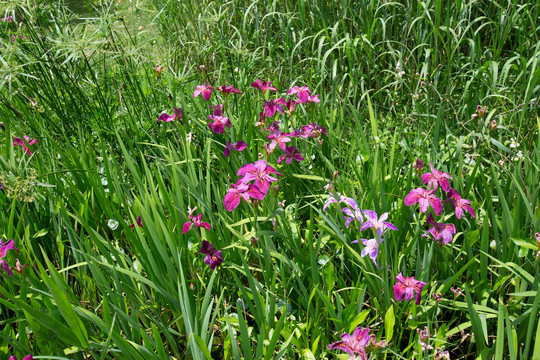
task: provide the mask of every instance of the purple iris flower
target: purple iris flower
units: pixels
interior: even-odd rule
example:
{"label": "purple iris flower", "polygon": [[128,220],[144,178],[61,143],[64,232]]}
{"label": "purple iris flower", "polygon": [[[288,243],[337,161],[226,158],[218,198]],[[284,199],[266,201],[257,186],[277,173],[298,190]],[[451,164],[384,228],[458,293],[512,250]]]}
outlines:
{"label": "purple iris flower", "polygon": [[247,146],[247,144],[243,141],[239,141],[233,144],[231,144],[229,140],[228,142],[227,140],[226,145],[224,152],[224,156],[227,157],[230,155],[230,150],[243,151]]}
{"label": "purple iris flower", "polygon": [[276,111],[280,112],[282,115],[284,110],[283,108],[284,104],[286,106],[287,104],[283,98],[279,98],[277,99],[273,99],[269,101],[265,100],[264,111],[264,112],[267,117],[271,117],[275,115]]}
{"label": "purple iris flower", "polygon": [[139,216],[138,214],[136,223],[134,223],[128,226],[131,228],[134,228],[136,225],[140,227],[143,227],[142,220],[140,214]]}
{"label": "purple iris flower", "polygon": [[258,79],[250,85],[250,86],[258,89],[264,93],[265,92],[270,90],[273,91],[277,92],[278,91],[276,87],[272,86],[272,81],[268,82]]}
{"label": "purple iris flower", "polygon": [[278,158],[278,164],[281,164],[284,159],[287,164],[292,164],[293,159],[299,162],[304,160],[303,156],[302,155],[295,147],[291,146],[287,146],[284,151],[286,153]]}
{"label": "purple iris flower", "polygon": [[184,234],[191,229],[192,226],[197,227],[202,227],[208,230],[212,230],[210,224],[206,222],[202,222],[202,218],[203,214],[199,212],[199,214],[195,216],[189,215],[188,216],[189,221],[184,224],[182,230],[182,234]]}
{"label": "purple iris flower", "polygon": [[[429,234],[431,234],[434,239],[438,241],[441,246],[449,244],[453,240],[453,236],[456,232],[455,224],[447,224],[435,222],[433,217],[430,212],[427,217],[426,222],[434,226],[427,230]],[[421,235],[426,236],[427,234]]]}
{"label": "purple iris flower", "polygon": [[233,126],[232,125],[228,117],[226,117],[215,115],[211,115],[207,118],[213,121],[208,123],[208,127],[214,132],[217,134],[222,134],[226,126],[227,127],[229,128]]}
{"label": "purple iris flower", "polygon": [[390,223],[385,221],[388,217],[388,213],[384,213],[378,218],[377,212],[370,210],[364,210],[363,213],[367,220],[363,224],[360,230],[362,231],[368,228],[373,228],[376,230],[379,237],[382,241],[382,237],[384,229],[399,230],[394,225]]}
{"label": "purple iris flower", "polygon": [[239,180],[244,183],[247,183],[254,180],[254,184],[262,193],[266,195],[270,187],[271,183],[279,180],[270,174],[275,174],[279,176],[283,176],[281,173],[277,172],[274,168],[267,164],[265,160],[260,160],[252,164],[247,164],[241,167],[238,171],[237,175],[243,177]]}
{"label": "purple iris flower", "polygon": [[470,200],[462,199],[461,196],[455,189],[451,188],[447,194],[447,202],[451,200],[455,210],[455,214],[458,219],[461,219],[465,210],[469,212],[474,219],[475,217],[475,213],[474,209],[470,205]]}
{"label": "purple iris flower", "polygon": [[210,99],[212,92],[214,89],[207,81],[205,84],[197,86],[195,91],[194,92],[193,96],[194,98],[200,96],[198,95],[202,95],[203,99],[207,101]]}
{"label": "purple iris flower", "polygon": [[308,86],[297,87],[299,86],[294,86],[286,93],[289,95],[294,94],[298,94],[298,103],[304,103],[308,102],[308,99],[311,93],[311,91]]}
{"label": "purple iris flower", "polygon": [[223,262],[223,260],[222,251],[216,250],[214,246],[204,239],[202,245],[201,249],[201,253],[207,255],[204,259],[205,264],[209,265],[211,270],[213,270]]}

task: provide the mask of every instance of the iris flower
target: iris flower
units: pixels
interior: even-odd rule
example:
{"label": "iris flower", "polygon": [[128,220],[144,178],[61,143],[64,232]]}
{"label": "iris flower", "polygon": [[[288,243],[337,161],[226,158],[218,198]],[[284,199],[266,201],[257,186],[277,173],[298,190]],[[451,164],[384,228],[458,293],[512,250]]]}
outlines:
{"label": "iris flower", "polygon": [[222,116],[223,114],[223,108],[224,108],[223,104],[219,104],[217,105],[213,105],[208,107],[212,110],[212,115],[215,116]]}
{"label": "iris flower", "polygon": [[275,115],[276,111],[281,113],[282,115],[284,110],[283,108],[284,104],[286,106],[287,104],[283,98],[279,98],[277,99],[273,99],[269,101],[265,100],[264,111],[264,112],[267,117],[271,117]]}
{"label": "iris flower", "polygon": [[388,213],[384,213],[378,218],[377,212],[370,210],[364,210],[363,213],[367,220],[363,224],[360,231],[362,231],[368,228],[374,228],[377,232],[380,239],[382,239],[384,229],[399,230],[394,225],[390,223],[385,221],[388,217]]}
{"label": "iris flower", "polygon": [[322,101],[319,99],[319,95],[317,93],[316,95],[310,96],[308,98],[308,102],[319,103]]}
{"label": "iris flower", "polygon": [[194,92],[193,96],[194,98],[200,96],[198,95],[202,95],[203,99],[207,101],[210,99],[212,92],[214,89],[207,81],[205,84],[197,86],[195,91]]}
{"label": "iris flower", "polygon": [[142,220],[140,214],[139,216],[138,214],[136,223],[134,223],[128,226],[131,228],[134,228],[136,225],[140,227],[143,227]]}
{"label": "iris flower", "polygon": [[227,86],[224,83],[223,85],[217,88],[216,90],[221,92],[225,95],[227,96],[231,94],[237,94],[242,95],[243,93],[239,90],[235,88],[234,87],[233,85]]}
{"label": "iris flower", "polygon": [[192,226],[197,227],[202,227],[208,230],[212,230],[210,224],[206,222],[201,222],[203,213],[199,213],[199,214],[195,216],[189,215],[188,216],[189,221],[184,224],[182,230],[182,234],[184,234],[191,229]]}
{"label": "iris flower", "polygon": [[247,202],[249,201],[250,197],[261,201],[264,197],[266,195],[262,193],[259,188],[256,187],[252,184],[247,184],[240,181],[238,183],[232,184],[230,188],[224,198],[223,202],[225,210],[229,211],[233,211],[239,204],[242,198]]}
{"label": "iris flower", "polygon": [[258,79],[250,85],[250,86],[258,89],[264,93],[265,92],[269,90],[277,92],[278,90],[274,87],[270,85],[272,85],[272,81],[268,82]]}
{"label": "iris flower", "polygon": [[428,284],[417,280],[413,277],[403,277],[402,273],[399,273],[396,277],[397,282],[393,288],[396,301],[402,301],[404,298],[406,302],[410,300],[414,297],[416,297],[415,303],[416,305],[420,304],[421,298],[422,287]]}
{"label": "iris flower", "polygon": [[5,242],[5,243],[0,240],[0,259],[3,258],[7,255],[7,251],[10,250],[14,250],[18,253],[19,253],[18,249],[14,246],[14,239],[10,239],[9,241]]}
{"label": "iris flower", "polygon": [[429,188],[436,190],[439,184],[445,192],[448,192],[450,188],[450,183],[449,185],[448,179],[452,180],[451,176],[447,173],[434,169],[432,164],[430,164],[431,169],[431,173],[426,173],[420,176],[425,184],[429,184]]}
{"label": "iris flower", "polygon": [[270,187],[271,183],[279,180],[270,174],[275,174],[279,176],[283,176],[281,173],[277,172],[274,168],[267,164],[265,160],[260,160],[252,164],[247,164],[241,167],[238,171],[237,175],[243,177],[239,180],[244,183],[247,183],[254,180],[254,184],[261,192],[266,195]]}
{"label": "iris flower", "polygon": [[287,164],[292,164],[293,159],[299,162],[304,160],[304,159],[302,155],[295,147],[291,146],[287,146],[284,150],[285,154],[280,156],[278,160],[278,164],[281,164],[284,159]]}
{"label": "iris flower", "polygon": [[243,151],[247,146],[247,144],[243,141],[239,141],[233,144],[231,144],[229,140],[228,142],[227,140],[226,145],[224,152],[224,156],[227,157],[230,155],[230,150]]}
{"label": "iris flower", "polygon": [[357,327],[351,335],[345,333],[341,335],[342,340],[328,345],[328,349],[332,350],[336,349],[341,350],[349,354],[349,360],[367,360],[367,355],[365,351],[365,347],[369,344],[371,339],[369,335],[369,327],[367,328]]}
{"label": "iris flower", "polygon": [[26,145],[28,142],[28,145],[32,145],[39,142],[35,139],[31,139],[26,135],[23,136],[24,140],[18,137],[14,137],[13,145],[16,146],[22,146],[28,155],[30,155],[32,154],[30,150]]}
{"label": "iris flower", "polygon": [[[446,245],[450,243],[453,239],[453,235],[457,232],[454,224],[447,224],[435,222],[433,217],[430,212],[427,217],[426,222],[434,226],[427,230],[429,234],[431,234],[434,239],[438,241],[440,245]],[[426,234],[422,235],[426,237]]]}
{"label": "iris flower", "polygon": [[216,250],[214,246],[204,239],[202,245],[201,249],[201,253],[206,255],[205,259],[204,257],[204,262],[208,265],[209,265],[211,270],[215,269],[218,265],[219,266],[223,261],[222,251]]}
{"label": "iris flower", "polygon": [[[373,239],[366,240],[368,239],[361,239],[362,242],[365,247],[363,248],[361,252],[361,256],[364,257],[367,255],[371,258],[374,263],[374,264],[378,266],[376,260],[378,253],[379,246],[382,241],[382,237],[380,243],[377,239],[373,238]],[[358,240],[357,240],[350,242],[353,243],[358,243]]]}
{"label": "iris flower", "polygon": [[462,199],[460,195],[456,190],[452,188],[449,191],[447,195],[448,196],[447,201],[451,200],[455,210],[456,217],[460,220],[463,215],[464,210],[469,212],[474,219],[475,217],[475,213],[474,209],[470,205],[470,201],[466,199]]}
{"label": "iris flower", "polygon": [[308,99],[311,93],[311,90],[306,86],[299,87],[297,86],[293,86],[287,93],[287,95],[298,94],[298,103],[304,103],[308,102]]}
{"label": "iris flower", "polygon": [[169,122],[176,120],[174,119],[180,120],[182,117],[182,111],[180,107],[174,109],[174,113],[170,115],[166,112],[162,113],[158,118],[158,121]]}
{"label": "iris flower", "polygon": [[437,215],[441,215],[443,207],[442,205],[442,201],[434,196],[435,189],[428,190],[421,188],[412,189],[409,194],[405,197],[404,202],[405,206],[410,206],[416,203],[420,204],[420,212],[426,212],[430,204]]}
{"label": "iris flower", "polygon": [[[33,360],[33,358],[30,354],[26,356],[21,360]],[[17,357],[15,355],[11,355],[13,356],[10,356],[9,360],[17,360]]]}
{"label": "iris flower", "polygon": [[222,134],[224,131],[225,127],[229,127],[228,128],[232,127],[232,125],[228,117],[226,117],[215,115],[210,115],[209,114],[208,119],[212,120],[212,121],[208,123],[208,127],[214,132],[217,134]]}
{"label": "iris flower", "polygon": [[269,146],[270,153],[274,150],[276,145],[280,147],[283,151],[286,151],[286,147],[285,143],[290,142],[291,140],[288,133],[282,133],[278,130],[274,132],[274,133],[267,136],[268,139],[272,141],[271,142]]}

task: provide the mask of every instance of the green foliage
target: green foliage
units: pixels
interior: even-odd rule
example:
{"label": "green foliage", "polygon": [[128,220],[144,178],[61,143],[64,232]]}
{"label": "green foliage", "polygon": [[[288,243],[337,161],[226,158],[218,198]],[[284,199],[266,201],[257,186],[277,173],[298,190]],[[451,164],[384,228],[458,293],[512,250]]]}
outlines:
{"label": "green foliage", "polygon": [[[57,2],[0,1],[0,10],[15,21],[0,21],[0,119],[5,129],[0,145],[0,235],[3,242],[13,238],[20,253],[10,250],[5,259],[12,268],[17,260],[29,266],[11,276],[0,269],[0,357],[33,355],[61,359],[273,359],[284,358],[329,359],[337,354],[327,348],[342,333],[369,326],[377,341],[388,340],[388,346],[370,351],[371,358],[434,358],[434,351],[448,350],[452,358],[537,359],[540,355],[539,283],[540,247],[534,235],[540,231],[540,119],[538,115],[540,80],[540,5],[526,1],[358,1],[172,1],[150,0],[138,2]],[[279,149],[265,157],[266,135],[256,126],[264,99],[250,84],[257,78],[272,81],[282,96],[292,86],[308,85],[321,99],[321,103],[298,106],[293,116],[278,115],[289,131],[315,121],[325,127],[329,136],[294,140],[305,161],[277,165]],[[459,221],[447,211],[441,221],[457,226],[453,242],[442,247],[424,235],[424,214],[402,202],[410,190],[424,185],[413,165],[417,158],[453,176],[451,184],[477,211],[474,219],[467,213]],[[357,221],[345,228],[341,210],[334,205],[323,211],[329,178],[337,192],[356,199],[360,208],[390,213],[388,220],[400,230],[387,232],[375,264],[361,253],[364,245],[351,242],[368,236]],[[224,211],[223,198],[241,166],[259,159],[259,153],[284,176],[257,206],[244,202],[233,212]],[[426,282],[420,305],[395,300],[393,290],[397,273]],[[208,106],[222,101],[233,126],[218,136],[207,127]],[[196,86],[208,81],[215,86],[232,83],[245,94],[223,97],[215,91],[209,102],[192,96]],[[214,271],[205,264],[200,249],[204,239],[223,252],[225,262]],[[188,206],[202,212],[212,231],[195,228],[182,235],[182,226],[188,219]],[[182,122],[157,122],[158,115],[182,107]],[[223,157],[225,142],[246,141],[246,150]],[[25,135],[40,142],[29,146],[31,157],[12,141]],[[430,349],[423,351],[417,331],[428,326]],[[130,228],[140,214],[143,226]]]}

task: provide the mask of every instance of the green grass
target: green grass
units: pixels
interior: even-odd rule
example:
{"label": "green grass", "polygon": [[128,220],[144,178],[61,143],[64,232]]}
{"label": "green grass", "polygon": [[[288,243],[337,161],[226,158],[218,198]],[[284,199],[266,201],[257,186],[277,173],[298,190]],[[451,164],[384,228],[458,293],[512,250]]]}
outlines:
{"label": "green grass", "polygon": [[[540,359],[539,282],[540,249],[534,234],[540,232],[540,149],[538,99],[540,84],[540,7],[533,2],[445,1],[273,1],[166,2],[147,0],[57,5],[49,2],[0,1],[0,11],[17,19],[15,23],[0,22],[0,119],[6,127],[0,147],[0,208],[0,235],[3,242],[13,238],[20,254],[10,250],[5,260],[13,267],[17,258],[29,267],[11,277],[3,270],[0,288],[0,358],[32,354],[34,358],[77,359],[319,359],[348,358],[327,348],[342,334],[364,326],[389,346],[368,352],[372,359],[434,358],[434,351],[448,350],[452,359]],[[327,129],[328,136],[292,140],[306,160],[278,166],[279,149],[265,159],[283,175],[257,208],[243,201],[233,213],[224,210],[223,199],[241,166],[258,160],[267,138],[256,126],[264,99],[250,84],[257,78],[273,82],[282,97],[290,87],[306,85],[321,97],[321,104],[299,105],[292,117],[277,114],[285,132],[316,121]],[[456,224],[454,241],[443,247],[425,236],[425,215],[402,201],[410,190],[424,185],[412,166],[417,158],[452,176],[451,186],[472,203],[477,218],[465,214],[458,222],[448,204],[439,221]],[[356,199],[360,208],[386,212],[399,231],[389,231],[379,251],[378,265],[360,254],[364,246],[350,242],[371,235],[354,222],[347,228],[337,205],[322,211],[330,178],[338,192]],[[218,136],[207,127],[209,107],[225,100],[216,91],[209,102],[192,96],[196,86],[208,81],[215,86],[232,83],[245,94],[228,97],[225,111],[234,126]],[[421,303],[396,301],[392,289],[398,273],[426,282]],[[223,251],[224,264],[211,271],[199,251],[203,239]],[[182,232],[189,208],[196,207],[213,229]],[[156,122],[159,114],[181,106],[183,124]],[[243,139],[248,149],[223,157],[224,144]],[[31,158],[12,139],[25,135],[40,142],[31,146]],[[422,352],[417,329],[429,328],[431,350]],[[473,117],[479,105],[487,106],[486,115]],[[140,214],[144,227],[129,227]],[[459,287],[463,293],[457,297],[450,289]],[[25,36],[11,42],[12,33]],[[440,303],[430,295],[441,293]],[[511,148],[511,137],[520,147]],[[161,76],[153,68],[163,66]]]}

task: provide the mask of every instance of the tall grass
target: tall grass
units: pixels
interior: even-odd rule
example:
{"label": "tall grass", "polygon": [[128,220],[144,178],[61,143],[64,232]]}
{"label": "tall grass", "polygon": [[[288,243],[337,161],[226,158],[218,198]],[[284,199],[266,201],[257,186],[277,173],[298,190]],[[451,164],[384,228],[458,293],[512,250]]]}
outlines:
{"label": "tall grass", "polygon": [[[216,359],[281,358],[328,359],[338,355],[327,346],[361,325],[389,345],[369,354],[374,358],[433,358],[435,351],[449,350],[451,358],[540,359],[539,246],[535,240],[539,224],[540,122],[538,115],[540,7],[533,2],[443,1],[279,1],[148,2],[89,3],[83,8],[43,2],[0,2],[5,16],[14,16],[15,22],[1,22],[0,117],[5,127],[1,148],[0,233],[4,242],[13,238],[20,254],[9,251],[6,262],[28,264],[23,274],[2,272],[0,352],[5,359],[11,355],[61,359]],[[233,212],[224,211],[223,198],[241,166],[257,161],[267,138],[255,125],[263,105],[261,93],[249,86],[256,78],[273,81],[282,97],[291,86],[309,86],[322,102],[298,107],[293,117],[280,116],[287,132],[314,121],[326,127],[327,137],[294,140],[305,161],[279,167],[275,153],[266,159],[284,176],[256,208],[244,202]],[[412,166],[418,157],[453,176],[452,185],[476,210],[476,219],[466,215],[458,222],[447,209],[443,221],[454,223],[458,231],[451,244],[442,247],[425,236],[424,215],[402,201],[410,190],[424,185]],[[376,267],[353,241],[368,236],[356,222],[345,228],[339,207],[322,210],[330,178],[336,191],[356,199],[360,208],[389,213],[389,219],[398,229],[385,236]],[[208,106],[224,101],[216,92],[209,102],[192,96],[196,86],[207,81],[216,86],[232,83],[245,94],[228,96],[225,111],[234,126],[220,136],[207,127]],[[420,305],[395,300],[392,288],[399,273],[427,282]],[[225,263],[211,271],[199,251],[203,239],[223,251]],[[182,235],[182,226],[188,219],[188,206],[203,213],[213,230],[194,229]],[[30,157],[12,139],[25,135],[38,139]],[[225,158],[222,154],[227,141],[246,141],[248,148]],[[158,123],[159,114],[182,107],[182,122]],[[416,329],[430,328],[430,350],[422,351]],[[487,106],[487,113],[478,117],[477,105]],[[140,215],[143,226],[130,228]]]}

